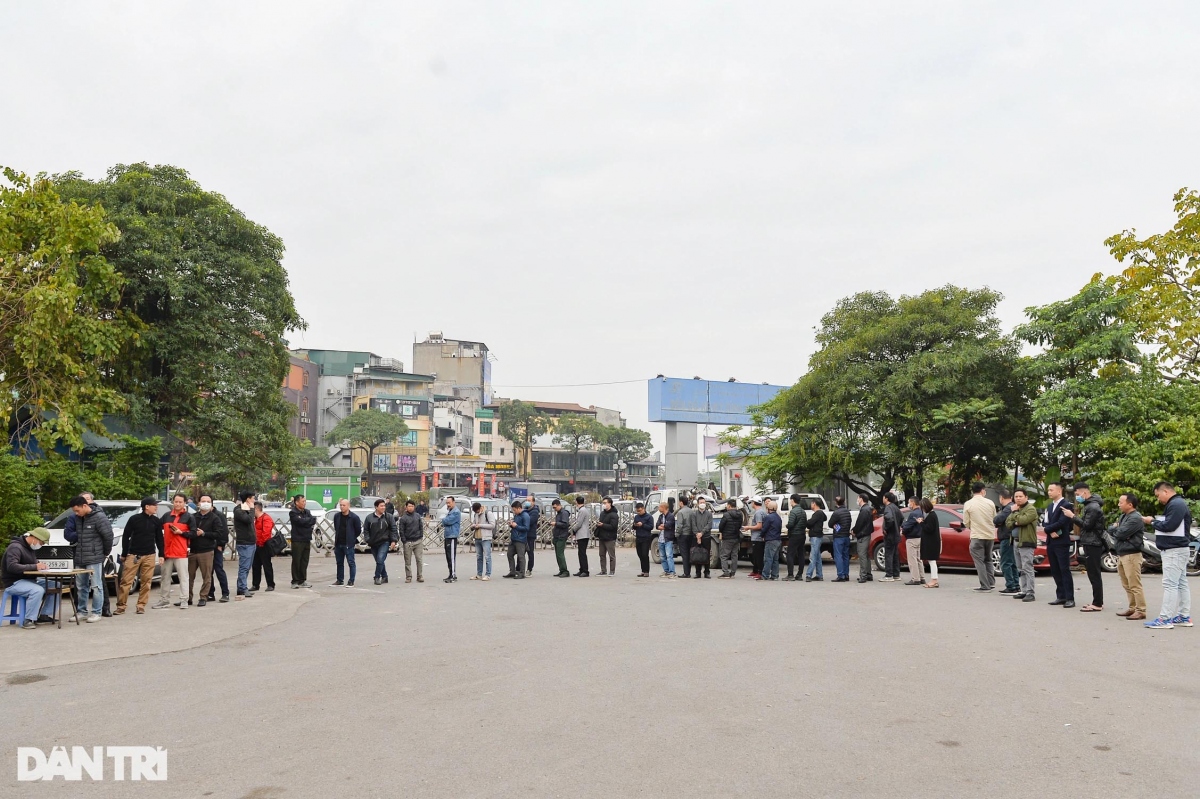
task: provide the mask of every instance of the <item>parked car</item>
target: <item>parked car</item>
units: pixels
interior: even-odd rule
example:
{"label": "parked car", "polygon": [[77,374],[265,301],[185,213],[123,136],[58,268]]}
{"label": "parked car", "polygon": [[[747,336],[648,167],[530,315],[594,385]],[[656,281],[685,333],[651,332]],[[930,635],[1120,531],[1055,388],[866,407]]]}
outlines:
{"label": "parked car", "polygon": [[385,498],[376,496],[364,495],[353,497],[349,500],[351,508],[364,508],[373,510],[375,502]]}
{"label": "parked car", "polygon": [[[68,518],[73,512],[70,508],[58,514],[47,526],[51,534],[49,542],[38,551],[39,561],[47,563],[52,569],[69,569],[74,567],[74,545],[66,541],[63,532]],[[112,591],[114,595],[116,590],[115,581],[118,570],[116,560],[120,553],[120,540],[117,533],[116,520],[132,511],[140,512],[140,500],[96,500],[95,502],[105,513],[113,523],[114,531],[114,539],[113,550],[104,562],[104,573],[106,581],[112,585]],[[166,503],[159,505],[160,512]]]}
{"label": "parked car", "polygon": [[[970,531],[963,527],[962,504],[937,504],[935,510],[941,531],[942,550],[938,562],[939,569],[946,567],[975,568],[969,551]],[[870,550],[874,566],[878,571],[886,571],[882,529],[883,519],[879,518],[875,522],[871,539]],[[1046,535],[1039,525],[1037,532],[1039,542],[1034,553],[1034,572],[1050,570],[1045,547]],[[996,575],[1002,574],[998,544],[993,550],[993,570]],[[901,568],[907,568],[907,561],[902,542],[899,557]],[[906,508],[902,512],[905,519],[911,511]],[[1070,546],[1074,555],[1075,543]]]}
{"label": "parked car", "polygon": [[[330,540],[333,541],[335,536],[333,524],[335,518],[341,511],[337,509],[328,510],[324,515],[323,524],[327,527]],[[373,507],[369,508],[355,508],[351,507],[350,513],[357,515],[361,520],[374,513]],[[355,552],[366,552],[370,549],[361,533],[355,545]]]}

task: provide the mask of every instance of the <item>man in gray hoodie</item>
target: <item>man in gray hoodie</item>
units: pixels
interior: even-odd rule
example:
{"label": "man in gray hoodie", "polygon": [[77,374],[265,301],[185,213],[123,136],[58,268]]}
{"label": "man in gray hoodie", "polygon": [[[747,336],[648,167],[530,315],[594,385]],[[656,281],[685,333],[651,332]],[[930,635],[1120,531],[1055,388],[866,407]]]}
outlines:
{"label": "man in gray hoodie", "polygon": [[592,521],[592,515],[586,504],[584,495],[576,495],[576,513],[570,528],[570,534],[576,539],[579,563],[579,570],[574,576],[579,577],[590,577],[587,554],[587,548],[591,537]]}
{"label": "man in gray hoodie", "polygon": [[676,548],[680,553],[682,561],[682,573],[677,576],[684,579],[690,578],[691,565],[690,556],[691,548],[697,544],[695,535],[698,531],[695,522],[694,510],[690,506],[690,498],[682,492],[678,498],[679,506],[675,513]]}
{"label": "man in gray hoodie", "polygon": [[710,553],[701,563],[693,562],[692,566],[696,569],[695,577],[699,579],[702,568],[704,578],[710,578],[712,521],[714,516],[705,497],[701,496],[696,499],[696,507],[693,512],[694,546],[698,545]]}

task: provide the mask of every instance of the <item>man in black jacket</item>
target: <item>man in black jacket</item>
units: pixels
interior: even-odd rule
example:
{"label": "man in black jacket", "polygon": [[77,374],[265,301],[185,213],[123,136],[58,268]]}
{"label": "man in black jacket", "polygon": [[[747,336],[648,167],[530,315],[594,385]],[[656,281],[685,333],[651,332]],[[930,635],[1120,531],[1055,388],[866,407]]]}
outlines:
{"label": "man in black jacket", "polygon": [[853,527],[853,533],[856,539],[857,554],[859,565],[858,583],[873,581],[872,571],[871,542],[874,519],[873,508],[868,495],[864,493],[859,495],[857,499],[859,512]]}
{"label": "man in black jacket", "polygon": [[406,577],[405,582],[410,584],[413,578],[412,573],[412,558],[416,560],[416,576],[418,584],[423,582],[423,542],[424,538],[423,519],[414,502],[410,499],[405,506],[405,511],[398,520],[398,533],[404,557]]}
{"label": "man in black jacket", "polygon": [[816,581],[823,581],[823,570],[822,549],[824,537],[824,529],[827,517],[817,500],[813,499],[810,504],[811,514],[806,525],[809,539],[809,562],[805,575],[805,582]]}
{"label": "man in black jacket", "polygon": [[291,541],[292,574],[291,587],[294,589],[311,587],[307,580],[307,574],[313,533],[317,520],[306,507],[306,498],[301,493],[293,496],[293,506],[289,514]]}
{"label": "man in black jacket", "polygon": [[[333,586],[349,585],[353,587],[356,575],[355,546],[362,531],[361,519],[350,511],[349,501],[343,498],[339,503],[339,513],[334,516],[333,524],[335,536],[334,547],[336,562],[336,579]],[[349,570],[349,580],[344,582],[344,562],[348,560]]]}
{"label": "man in black jacket", "polygon": [[1139,499],[1135,494],[1127,493],[1119,496],[1118,507],[1122,515],[1113,532],[1115,553],[1118,557],[1118,573],[1123,587],[1127,593],[1128,610],[1116,614],[1130,620],[1144,620],[1146,616],[1146,602],[1141,583],[1142,551],[1145,532],[1145,523],[1138,509]]}
{"label": "man in black jacket", "polygon": [[526,512],[529,517],[530,527],[527,539],[527,567],[526,576],[532,575],[534,564],[534,552],[537,539],[538,526],[540,521],[541,510],[536,501],[536,496],[535,499],[530,501],[529,505],[526,509]]}
{"label": "man in black jacket", "polygon": [[599,522],[595,534],[600,552],[601,576],[615,576],[615,560],[616,544],[619,528],[619,513],[613,506],[612,499],[605,496],[599,518]]}
{"label": "man in black jacket", "polygon": [[395,523],[391,514],[387,512],[385,500],[379,499],[374,502],[374,512],[366,517],[363,521],[363,536],[372,551],[376,565],[374,584],[378,585],[389,582],[386,570],[386,556],[391,545],[399,540]]}
{"label": "man in black jacket", "polygon": [[[195,524],[195,534],[191,541],[188,563],[189,585],[188,605],[192,604],[192,591],[196,586],[196,571],[200,571],[202,582],[200,586],[198,607],[203,607],[216,596],[213,593],[213,563],[218,556],[223,557],[223,548],[228,542],[228,528],[224,514],[214,508],[211,496],[203,495],[199,498],[198,511],[193,517]],[[228,589],[226,584],[220,602],[229,602]]]}
{"label": "man in black jacket", "polygon": [[121,570],[116,607],[113,613],[119,615],[125,612],[129,594],[135,575],[139,581],[139,593],[136,605],[136,614],[144,614],[151,590],[155,567],[162,563],[164,543],[162,521],[157,514],[158,507],[156,497],[145,497],[141,503],[142,512],[132,517],[126,524],[122,538]]}
{"label": "man in black jacket", "polygon": [[1080,609],[1084,612],[1095,612],[1103,609],[1103,589],[1101,561],[1105,548],[1102,536],[1105,524],[1101,498],[1092,495],[1088,484],[1080,482],[1073,487],[1076,498],[1084,503],[1079,514],[1068,508],[1062,512],[1072,520],[1074,526],[1079,532],[1078,542],[1083,561],[1093,592],[1092,602]]}
{"label": "man in black jacket", "polygon": [[836,507],[830,516],[829,523],[833,539],[833,551],[836,575],[834,582],[849,582],[849,575],[850,540],[852,520],[849,510],[845,506],[845,499],[841,496],[835,496],[835,503]]}
{"label": "man in black jacket", "polygon": [[[731,579],[736,575],[741,539],[741,529],[744,523],[744,515],[736,506],[736,500],[731,498],[726,501],[726,507],[718,526],[718,533],[720,537],[720,561],[722,572],[718,579]],[[798,534],[803,541],[803,528]],[[794,535],[789,531],[789,536]]]}
{"label": "man in black jacket", "polygon": [[552,535],[556,559],[559,571],[556,576],[569,578],[571,574],[568,567],[565,554],[565,548],[570,535],[570,528],[571,514],[562,504],[561,500],[556,499],[552,503],[552,509],[554,514],[553,531]]}
{"label": "man in black jacket", "polygon": [[807,514],[803,506],[803,499],[799,493],[793,493],[790,497],[790,506],[787,521],[787,529],[788,539],[786,551],[787,574],[782,581],[794,581],[797,575],[803,576],[805,559],[803,549],[807,524]]}
{"label": "man in black jacket", "polygon": [[894,582],[900,580],[899,542],[903,520],[898,504],[898,499],[894,493],[888,492],[884,497],[883,528],[883,539],[885,551],[885,575],[882,581],[887,582]]}
{"label": "man in black jacket", "polygon": [[999,491],[999,509],[993,520],[999,541],[1000,563],[1005,582],[1005,588],[998,593],[1011,595],[1020,592],[1019,575],[1016,562],[1015,543],[1012,531],[1005,523],[1008,517],[1013,512],[1012,490],[1005,488]]}
{"label": "man in black jacket", "polygon": [[[76,575],[76,585],[77,609],[80,614],[87,613],[86,622],[98,622],[103,610],[105,589],[103,569],[104,561],[112,550],[113,538],[111,523],[103,510],[88,501],[84,495],[78,495],[71,500],[70,506],[75,516],[75,532],[77,539],[75,550],[75,560],[78,568],[89,569],[88,573]],[[88,614],[87,601],[91,595],[91,610]]]}
{"label": "man in black jacket", "polygon": [[242,491],[239,495],[239,504],[233,509],[235,544],[238,560],[238,568],[236,584],[237,599],[241,600],[253,596],[253,592],[250,588],[249,579],[257,546],[255,524],[254,504],[257,496],[252,491]]}

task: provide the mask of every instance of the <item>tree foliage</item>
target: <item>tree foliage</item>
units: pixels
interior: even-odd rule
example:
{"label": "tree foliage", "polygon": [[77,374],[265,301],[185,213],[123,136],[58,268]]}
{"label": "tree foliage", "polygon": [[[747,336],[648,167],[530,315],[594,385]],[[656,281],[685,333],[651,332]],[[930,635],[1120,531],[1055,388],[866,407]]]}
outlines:
{"label": "tree foliage", "polygon": [[342,420],[327,434],[327,443],[331,445],[366,450],[367,460],[368,488],[370,492],[374,492],[373,465],[374,450],[380,446],[394,442],[408,432],[409,428],[401,417],[375,409],[359,408]]}
{"label": "tree foliage", "polygon": [[7,168],[2,171],[8,185],[0,184],[0,418],[17,418],[17,444],[25,451],[36,431],[40,448],[48,449],[59,440],[76,449],[81,448],[84,427],[103,431],[102,414],[121,411],[126,405],[108,378],[124,348],[137,345],[139,324],[121,305],[122,290],[127,284],[101,252],[119,240],[119,232],[100,209],[63,201],[47,177],[31,178]]}
{"label": "tree foliage", "polygon": [[0,454],[0,547],[6,547],[12,539],[42,524],[43,521],[37,510],[35,495],[35,480],[33,472],[24,458],[7,454]]}
{"label": "tree foliage", "polygon": [[73,172],[55,177],[55,184],[64,197],[103,208],[122,235],[102,241],[100,252],[126,281],[118,311],[135,316],[147,325],[143,335],[125,340],[111,381],[128,399],[134,419],[149,418],[196,446],[193,469],[228,483],[250,482],[285,466],[290,439],[288,424],[294,411],[279,391],[288,367],[285,333],[305,326],[296,311],[283,265],[283,244],[272,232],[248,219],[222,196],[205,190],[181,168],[140,164],[114,166],[103,180],[90,181]]}
{"label": "tree foliage", "polygon": [[591,449],[595,444],[604,427],[592,417],[576,414],[565,414],[554,420],[552,441],[573,454],[571,481],[573,485],[577,480],[579,452],[585,449]]}
{"label": "tree foliage", "polygon": [[[901,484],[909,494],[919,492],[927,465],[948,465],[952,491],[961,496],[964,484],[977,477],[999,477],[1029,444],[1029,402],[1027,386],[1013,378],[1013,366],[1019,359],[1016,342],[1001,334],[994,311],[1001,295],[988,289],[974,290],[948,286],[897,300],[882,292],[864,292],[843,299],[823,317],[816,338],[820,348],[811,358],[810,371],[795,384],[752,412],[753,425],[749,430],[731,429],[724,439],[746,452],[748,464],[761,480],[779,485],[839,479],[857,491],[879,496]],[[868,478],[880,481],[876,490]]]}
{"label": "tree foliage", "polygon": [[635,428],[615,426],[602,426],[596,438],[596,443],[600,446],[614,451],[616,460],[626,462],[644,460],[649,456],[652,445],[650,434],[643,430]]}
{"label": "tree foliage", "polygon": [[1112,254],[1126,268],[1114,279],[1118,294],[1129,301],[1128,316],[1145,339],[1156,346],[1156,360],[1160,369],[1169,376],[1200,379],[1200,276],[1200,193],[1185,188],[1174,194],[1174,208],[1177,218],[1176,224],[1168,231],[1140,239],[1132,228],[1105,240]]}
{"label": "tree foliage", "polygon": [[529,476],[525,465],[529,460],[528,455],[531,450],[533,439],[549,431],[552,421],[548,415],[538,410],[534,404],[517,400],[500,405],[498,429],[499,434],[513,442],[516,453],[520,459],[520,464],[516,469],[517,476]]}

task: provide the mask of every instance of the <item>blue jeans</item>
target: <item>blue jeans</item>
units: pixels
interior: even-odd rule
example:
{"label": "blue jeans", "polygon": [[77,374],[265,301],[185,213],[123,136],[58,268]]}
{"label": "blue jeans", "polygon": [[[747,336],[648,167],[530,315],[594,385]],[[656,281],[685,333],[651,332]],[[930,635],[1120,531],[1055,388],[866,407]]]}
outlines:
{"label": "blue jeans", "polygon": [[387,579],[387,575],[385,563],[391,542],[385,541],[371,547],[376,566],[374,575],[376,579]]}
{"label": "blue jeans", "polygon": [[850,540],[848,536],[833,537],[833,552],[837,577],[841,578],[848,579],[850,555]]}
{"label": "blue jeans", "polygon": [[354,582],[356,574],[355,552],[353,544],[349,545],[339,545],[335,546],[336,569],[336,581],[344,581],[344,562],[348,561],[349,567],[349,582]]}
{"label": "blue jeans", "polygon": [[664,573],[673,575],[675,574],[674,553],[674,541],[660,541],[659,548]]}
{"label": "blue jeans", "polygon": [[224,567],[224,549],[215,549],[213,555],[213,578],[210,583],[210,599],[215,597],[216,586],[219,584],[221,590],[221,594],[224,598],[229,596],[229,587],[227,578]]}
{"label": "blue jeans", "polygon": [[1000,540],[1000,563],[1005,582],[1005,591],[1020,591],[1019,573],[1017,568],[1012,537]]}
{"label": "blue jeans", "polygon": [[[21,579],[17,581],[5,591],[11,596],[26,597],[26,618],[35,620],[40,615],[55,615],[57,608],[58,594],[46,595],[48,582],[43,579],[37,581]],[[9,611],[9,605],[7,601],[4,607],[0,609],[6,615]],[[42,609],[43,602],[50,607]]]}
{"label": "blue jeans", "polygon": [[1187,580],[1186,567],[1191,554],[1190,546],[1162,550],[1162,575],[1163,594],[1160,618],[1171,619],[1177,616],[1191,616],[1190,590]]}
{"label": "blue jeans", "polygon": [[762,577],[765,579],[774,579],[778,578],[779,566],[779,554],[782,542],[778,540],[765,541],[764,550],[764,559],[762,571]]}
{"label": "blue jeans", "polygon": [[823,540],[823,536],[810,536],[810,561],[807,567],[806,574],[807,577],[823,577],[821,551]]}
{"label": "blue jeans", "polygon": [[87,599],[90,593],[92,599],[91,612],[96,615],[101,615],[103,609],[105,590],[103,575],[103,562],[93,565],[79,567],[90,569],[89,573],[76,575],[76,599],[78,611],[82,614],[88,612]]}
{"label": "blue jeans", "polygon": [[482,539],[476,542],[477,547],[476,551],[477,557],[477,576],[490,576],[492,568],[492,540]]}
{"label": "blue jeans", "polygon": [[253,564],[256,548],[256,544],[237,544],[236,548],[238,560],[238,571],[236,587],[238,594],[246,594],[248,587],[248,580]]}

